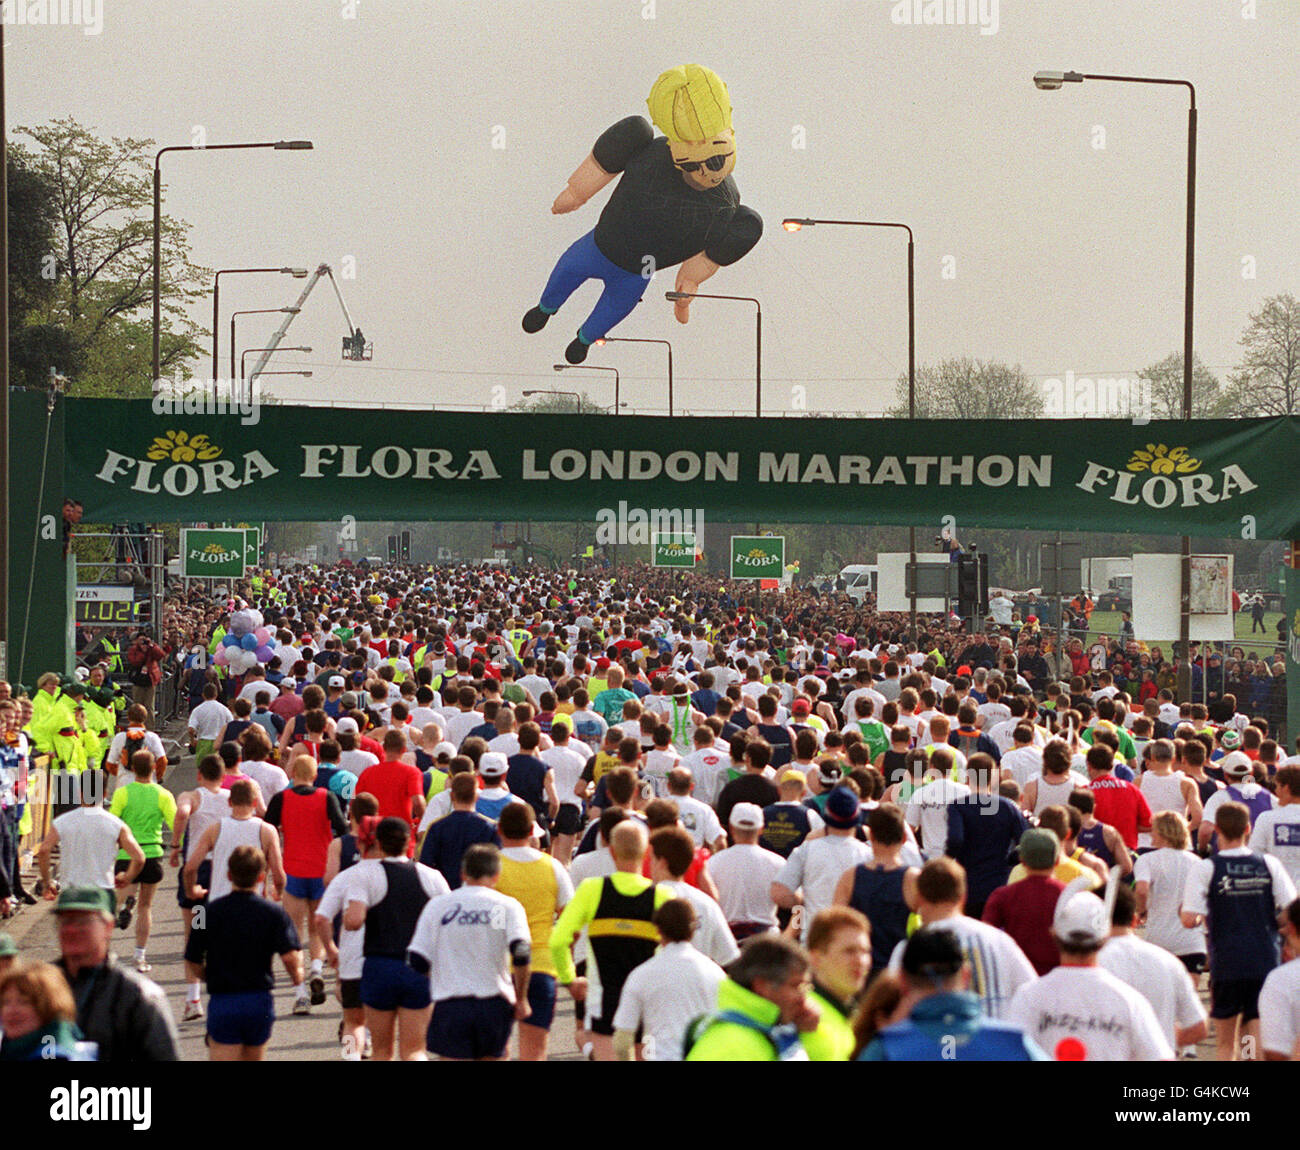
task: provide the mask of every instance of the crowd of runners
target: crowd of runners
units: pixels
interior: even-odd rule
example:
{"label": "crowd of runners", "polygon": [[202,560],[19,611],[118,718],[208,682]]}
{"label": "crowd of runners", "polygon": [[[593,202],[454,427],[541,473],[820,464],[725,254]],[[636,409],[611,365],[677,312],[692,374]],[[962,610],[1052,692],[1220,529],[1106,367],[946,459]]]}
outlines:
{"label": "crowd of runners", "polygon": [[[160,638],[98,644],[89,671],[0,688],[0,914],[45,897],[57,917],[60,961],[38,963],[0,934],[0,1059],[176,1059],[178,1026],[202,1026],[213,1060],[260,1060],[273,1039],[277,969],[293,984],[293,1014],[337,1013],[341,1059],[545,1059],[560,996],[575,1003],[578,1049],[594,1060],[1160,1060],[1192,1057],[1212,1030],[1217,1059],[1300,1058],[1300,740],[1284,741],[1272,653],[1194,651],[1198,703],[1175,702],[1176,666],[1156,647],[1116,640],[1101,666],[1053,643],[1035,618],[970,634],[954,619],[892,615],[813,588],[766,591],[700,574],[648,570],[556,572],[461,567],[306,568],[169,599]],[[185,1003],[175,1012],[150,977],[149,942],[157,900],[176,898],[185,915]],[[169,784],[182,762],[160,737],[152,690],[167,661],[181,678],[188,791]],[[241,674],[216,663],[229,635],[263,634],[272,655]],[[53,816],[35,854],[40,882],[26,890],[17,850],[45,806]],[[134,933],[132,961],[114,956],[113,931]]]}

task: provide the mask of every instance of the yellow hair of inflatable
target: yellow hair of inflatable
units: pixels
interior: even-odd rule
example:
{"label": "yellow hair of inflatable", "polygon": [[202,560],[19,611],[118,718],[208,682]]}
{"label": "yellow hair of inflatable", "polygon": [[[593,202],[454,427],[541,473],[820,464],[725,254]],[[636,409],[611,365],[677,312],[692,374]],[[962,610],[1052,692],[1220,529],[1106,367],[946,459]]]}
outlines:
{"label": "yellow hair of inflatable", "polygon": [[660,75],[653,86],[647,101],[652,123],[672,142],[693,142],[704,141],[732,127],[731,104],[726,86],[716,73],[703,66],[691,64],[670,69]]}

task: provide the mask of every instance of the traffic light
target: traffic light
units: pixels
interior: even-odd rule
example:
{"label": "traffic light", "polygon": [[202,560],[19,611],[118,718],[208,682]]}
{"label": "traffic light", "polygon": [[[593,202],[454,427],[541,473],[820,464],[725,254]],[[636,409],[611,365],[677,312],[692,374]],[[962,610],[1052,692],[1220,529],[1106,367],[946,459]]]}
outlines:
{"label": "traffic light", "polygon": [[408,529],[400,532],[399,547],[400,561],[404,563],[409,563],[411,558],[411,533]]}
{"label": "traffic light", "polygon": [[986,554],[963,552],[958,557],[958,615],[964,619],[971,619],[974,627],[988,613],[988,558]]}
{"label": "traffic light", "polygon": [[396,563],[398,560],[398,536],[390,533],[387,537],[387,555],[389,563]]}

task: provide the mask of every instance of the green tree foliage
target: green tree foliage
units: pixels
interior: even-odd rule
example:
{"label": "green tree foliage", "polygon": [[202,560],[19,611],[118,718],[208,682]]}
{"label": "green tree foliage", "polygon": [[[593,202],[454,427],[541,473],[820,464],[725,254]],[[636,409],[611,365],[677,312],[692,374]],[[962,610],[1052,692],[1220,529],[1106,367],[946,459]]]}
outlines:
{"label": "green tree foliage", "polygon": [[[52,229],[41,232],[49,217],[29,211],[22,249],[53,281],[49,293],[38,293],[12,333],[21,370],[28,380],[46,358],[69,378],[71,395],[144,396],[151,391],[152,209],[152,141],[132,138],[104,140],[71,118],[16,130],[10,150],[16,166],[38,179],[52,215]],[[188,362],[202,353],[198,340],[206,333],[187,316],[186,308],[206,291],[207,272],[189,262],[188,224],[162,217],[162,301],[161,370],[164,377],[186,376]],[[55,329],[28,335],[29,328]]]}
{"label": "green tree foliage", "polygon": [[20,156],[9,153],[7,166],[10,357],[11,379],[15,386],[43,387],[52,367],[63,374],[81,364],[69,332],[57,325],[40,322],[40,314],[53,302],[56,291],[56,265],[54,255],[57,222],[54,185]]}

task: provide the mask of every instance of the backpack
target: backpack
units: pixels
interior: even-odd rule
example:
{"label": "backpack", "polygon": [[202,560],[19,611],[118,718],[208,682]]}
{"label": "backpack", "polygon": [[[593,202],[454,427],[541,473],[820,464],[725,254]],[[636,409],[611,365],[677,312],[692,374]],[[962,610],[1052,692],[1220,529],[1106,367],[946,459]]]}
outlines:
{"label": "backpack", "polygon": [[744,1027],[762,1035],[772,1044],[774,1052],[779,1056],[780,1051],[772,1037],[770,1030],[748,1017],[738,1012],[729,1010],[702,1014],[695,1017],[689,1022],[683,1037],[682,1046],[682,1059],[685,1060],[702,1035],[717,1023],[730,1022]]}
{"label": "backpack", "polygon": [[132,728],[128,728],[119,763],[106,763],[106,768],[111,775],[116,776],[119,772],[119,768],[124,768],[129,772],[132,757],[134,753],[145,748],[145,738],[146,732]]}
{"label": "backpack", "polygon": [[806,1059],[798,1031],[792,1026],[766,1027],[738,1011],[724,1010],[696,1016],[687,1026],[682,1043],[682,1060],[685,1060],[702,1035],[718,1023],[730,1023],[741,1026],[763,1036],[772,1047],[776,1061],[798,1060],[802,1054]]}

